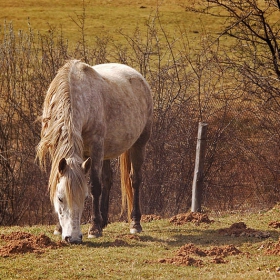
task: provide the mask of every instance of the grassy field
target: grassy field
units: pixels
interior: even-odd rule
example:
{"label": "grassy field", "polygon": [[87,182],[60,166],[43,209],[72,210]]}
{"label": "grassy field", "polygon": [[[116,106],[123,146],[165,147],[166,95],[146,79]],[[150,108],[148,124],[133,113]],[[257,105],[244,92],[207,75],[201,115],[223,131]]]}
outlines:
{"label": "grassy field", "polygon": [[[112,223],[105,230],[102,238],[90,240],[85,237],[89,225],[83,225],[84,243],[80,245],[62,246],[33,253],[15,254],[0,257],[0,279],[180,279],[275,279],[280,277],[279,251],[271,255],[267,254],[268,249],[272,249],[277,244],[279,236],[279,229],[275,229],[269,226],[270,221],[278,221],[280,209],[276,208],[267,212],[255,214],[236,213],[209,217],[215,220],[210,224],[201,223],[200,225],[189,223],[180,226],[172,224],[166,219],[143,223],[144,233],[135,236],[129,235],[128,225],[124,223]],[[160,19],[166,31],[172,33],[182,27],[187,31],[193,45],[199,39],[205,27],[215,35],[221,23],[194,13],[186,12],[185,7],[190,1],[179,0],[175,1],[110,1],[85,1],[85,29],[86,39],[89,43],[97,36],[111,35],[115,42],[121,42],[125,39],[118,33],[120,29],[131,36],[137,27],[144,31],[148,19],[159,9],[161,15]],[[64,35],[71,42],[75,44],[80,38],[80,30],[75,22],[83,12],[83,5],[81,0],[66,1],[42,0],[38,1],[30,0],[0,1],[0,26],[4,27],[4,22],[12,22],[15,30],[28,30],[28,21],[32,28],[43,33],[54,27],[61,28]],[[177,253],[182,246],[192,243],[201,250],[212,250],[213,245],[220,247],[232,245],[242,252],[238,255],[222,256],[205,256],[194,254],[189,256],[196,261],[193,265],[178,264],[175,257],[180,258]],[[4,240],[4,236],[20,231],[36,235],[45,234],[58,244],[60,238],[52,235],[53,226],[34,226],[32,227],[0,227],[0,252],[10,242]],[[234,223],[243,221],[248,227],[263,232],[268,232],[270,236],[266,238],[244,235],[239,237],[219,234],[219,229],[230,227]],[[174,263],[169,263],[170,259],[174,259]]]}
{"label": "grassy field", "polygon": [[[97,36],[102,36],[107,35],[113,38],[115,42],[120,42],[125,39],[119,34],[119,29],[126,34],[132,35],[134,31],[138,26],[140,30],[146,30],[146,24],[150,17],[154,16],[157,10],[160,12],[161,23],[165,30],[172,33],[180,27],[187,31],[191,39],[194,40],[200,38],[199,34],[207,25],[207,29],[216,32],[220,22],[214,21],[210,17],[202,16],[186,11],[186,5],[192,1],[179,0],[169,1],[165,0],[159,1],[153,0],[133,1],[123,0],[119,1],[101,0],[88,0],[84,1],[85,13],[85,32],[87,41],[90,42]],[[4,25],[5,20],[8,23],[12,22],[15,30],[28,30],[28,21],[33,29],[38,30],[42,33],[47,32],[52,28],[62,29],[63,34],[71,42],[76,42],[80,34],[80,30],[74,21],[78,22],[83,12],[83,1],[79,0],[68,1],[64,0],[59,1],[55,0],[42,0],[38,1],[32,0],[14,0],[10,1],[0,1],[0,25]]]}
{"label": "grassy field", "polygon": [[[12,254],[7,257],[0,257],[0,279],[275,279],[280,276],[279,267],[279,251],[269,256],[266,251],[273,248],[278,241],[279,230],[270,227],[269,223],[279,218],[279,206],[267,212],[255,214],[239,214],[210,217],[215,221],[209,224],[203,223],[196,225],[192,223],[186,223],[180,226],[172,224],[166,219],[159,220],[143,223],[144,232],[136,236],[128,235],[128,225],[124,223],[111,223],[105,230],[102,238],[91,240],[84,238],[83,245],[69,245],[55,249],[47,249],[40,253]],[[241,251],[239,255],[219,256],[205,256],[197,254],[191,257],[197,261],[201,261],[200,265],[189,265],[163,262],[169,260],[177,254],[179,248],[190,243],[202,250],[209,250],[215,246],[219,248],[230,245]],[[269,238],[258,238],[254,236],[241,236],[237,237],[221,235],[218,231],[222,228],[228,228],[234,223],[243,221],[249,228],[270,234]],[[37,235],[44,233],[58,242],[59,238],[52,235],[53,226],[36,226],[32,227],[4,227],[0,229],[2,234],[7,235],[12,232],[21,231],[27,232]],[[0,241],[0,253],[5,243],[2,237]],[[84,225],[83,230],[86,237],[88,225]]]}

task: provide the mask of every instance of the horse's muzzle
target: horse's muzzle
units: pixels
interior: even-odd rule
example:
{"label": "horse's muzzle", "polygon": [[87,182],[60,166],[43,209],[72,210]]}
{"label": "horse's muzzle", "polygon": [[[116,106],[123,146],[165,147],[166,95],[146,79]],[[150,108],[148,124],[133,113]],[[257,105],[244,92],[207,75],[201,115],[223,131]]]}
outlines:
{"label": "horse's muzzle", "polygon": [[64,238],[67,243],[74,244],[81,244],[82,242],[82,234],[80,234],[78,239],[72,239],[72,238],[71,236],[67,236]]}

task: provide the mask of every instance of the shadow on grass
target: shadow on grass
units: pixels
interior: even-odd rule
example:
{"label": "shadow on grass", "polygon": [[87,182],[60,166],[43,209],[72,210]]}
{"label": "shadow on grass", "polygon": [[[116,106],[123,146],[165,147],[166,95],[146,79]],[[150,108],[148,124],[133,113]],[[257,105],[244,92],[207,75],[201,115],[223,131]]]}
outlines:
{"label": "shadow on grass", "polygon": [[[263,238],[245,235],[241,236],[227,235],[221,234],[219,231],[225,227],[223,223],[219,221],[213,223],[207,224],[202,223],[198,225],[191,223],[186,223],[182,225],[174,225],[165,220],[155,221],[147,223],[143,223],[143,232],[140,234],[132,235],[128,233],[128,228],[126,225],[118,224],[113,224],[107,227],[102,237],[94,239],[84,239],[82,246],[97,248],[112,248],[123,247],[132,248],[153,246],[152,243],[155,245],[161,245],[173,248],[177,248],[189,243],[193,243],[194,245],[207,247],[214,246],[222,246],[231,244],[235,246],[252,245],[257,245],[266,242],[276,242],[279,238],[279,230],[266,227],[265,229],[261,229],[260,232],[266,232],[270,236],[267,238]],[[226,227],[233,223],[230,222],[225,222]]]}
{"label": "shadow on grass", "polygon": [[229,245],[231,244],[237,246],[241,246],[244,244],[256,244],[264,242],[265,240],[269,240],[274,242],[278,240],[279,232],[272,230],[265,231],[270,234],[268,238],[259,238],[251,236],[231,236],[219,234],[218,230],[202,230],[198,235],[196,229],[195,233],[196,231],[195,235],[191,229],[189,233],[183,234],[177,234],[171,235],[171,240],[167,241],[167,245],[176,247],[185,245],[187,243],[192,243],[196,245],[209,246],[218,246]]}
{"label": "shadow on grass", "polygon": [[161,238],[150,235],[148,231],[146,233],[137,235],[136,234],[137,238],[128,238],[129,234],[119,235],[116,236],[113,241],[102,241],[103,236],[100,239],[86,240],[82,243],[82,246],[97,248],[125,247],[129,247],[133,248],[138,247],[151,246],[150,242],[155,243],[161,243],[174,248],[180,247],[188,243],[192,243],[196,245],[203,246],[217,246],[230,245],[241,246],[244,244],[256,244],[261,243],[267,240],[275,242],[279,240],[279,232],[276,230],[267,230],[266,232],[270,234],[269,238],[261,238],[245,236],[226,236],[219,233],[219,230],[207,229],[187,229],[179,228],[177,229],[164,229],[160,232],[165,236]]}

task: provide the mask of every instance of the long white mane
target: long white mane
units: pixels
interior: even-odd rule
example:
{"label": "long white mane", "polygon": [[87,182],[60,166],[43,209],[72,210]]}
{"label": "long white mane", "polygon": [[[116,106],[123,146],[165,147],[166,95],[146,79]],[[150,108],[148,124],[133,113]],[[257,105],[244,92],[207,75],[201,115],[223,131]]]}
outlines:
{"label": "long white mane", "polygon": [[73,122],[73,104],[71,96],[71,77],[72,71],[78,61],[76,60],[71,60],[64,65],[58,72],[56,76],[50,85],[46,95],[43,107],[41,139],[37,147],[37,157],[42,167],[46,166],[46,157],[48,153],[52,163],[49,181],[50,199],[53,201],[59,177],[58,166],[61,159],[65,158],[67,162],[67,169],[65,170],[65,174],[68,180],[66,193],[70,208],[72,203],[71,204],[73,198],[79,205],[84,202],[84,194],[85,176],[80,167],[78,166],[82,163],[83,147],[81,132],[76,129]]}

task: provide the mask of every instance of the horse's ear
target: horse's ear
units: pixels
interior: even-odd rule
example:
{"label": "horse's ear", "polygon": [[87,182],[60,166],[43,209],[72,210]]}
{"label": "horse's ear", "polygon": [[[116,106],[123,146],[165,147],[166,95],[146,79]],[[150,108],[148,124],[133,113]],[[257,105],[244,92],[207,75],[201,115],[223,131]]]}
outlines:
{"label": "horse's ear", "polygon": [[89,158],[85,160],[82,164],[82,168],[85,174],[87,174],[91,166],[91,159],[89,156]]}
{"label": "horse's ear", "polygon": [[62,158],[59,163],[58,170],[59,168],[59,173],[62,175],[64,172],[66,168],[67,164],[66,159],[64,158]]}

